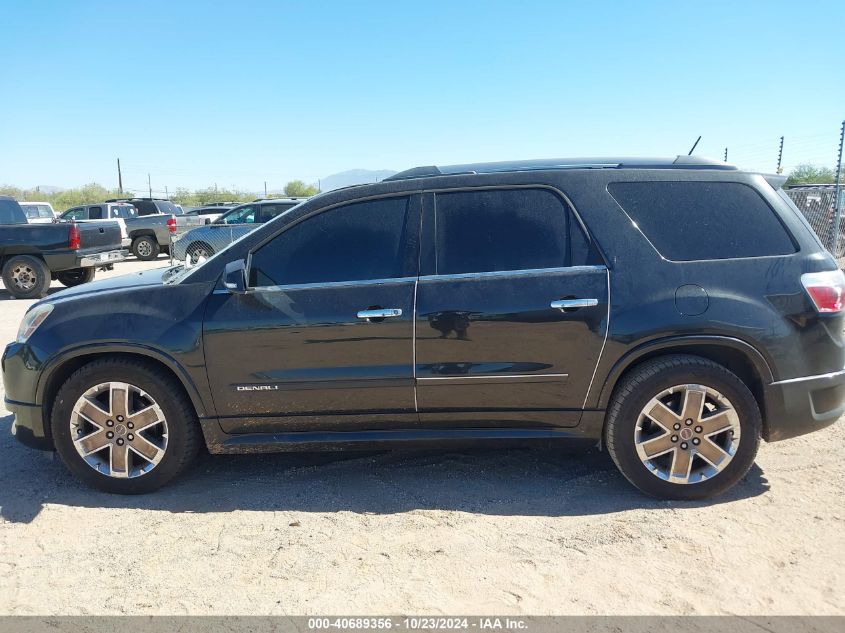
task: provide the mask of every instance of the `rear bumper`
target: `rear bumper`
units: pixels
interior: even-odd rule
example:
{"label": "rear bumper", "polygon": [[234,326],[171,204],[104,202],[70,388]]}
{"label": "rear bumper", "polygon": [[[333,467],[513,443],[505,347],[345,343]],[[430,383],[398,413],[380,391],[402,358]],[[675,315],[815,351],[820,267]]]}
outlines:
{"label": "rear bumper", "polygon": [[90,267],[106,265],[118,262],[125,260],[128,255],[128,251],[122,249],[118,250],[114,250],[101,253],[86,255],[79,259],[79,267]]}
{"label": "rear bumper", "polygon": [[834,423],[845,411],[845,369],[834,373],[779,381],[768,385],[765,392],[766,406],[766,427],[764,431],[764,439],[770,442],[792,438],[824,428]]}

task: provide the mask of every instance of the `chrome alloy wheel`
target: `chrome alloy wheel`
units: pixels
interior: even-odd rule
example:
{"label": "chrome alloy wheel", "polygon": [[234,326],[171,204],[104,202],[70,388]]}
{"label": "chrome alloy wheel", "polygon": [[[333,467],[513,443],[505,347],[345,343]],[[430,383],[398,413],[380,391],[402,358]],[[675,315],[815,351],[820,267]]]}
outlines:
{"label": "chrome alloy wheel", "polygon": [[75,403],[70,420],[71,438],[77,451],[87,464],[102,474],[117,478],[128,478],[141,476],[151,471],[165,455],[168,441],[168,426],[161,409],[151,396],[136,386],[120,382],[108,382],[96,385],[84,393]]}
{"label": "chrome alloy wheel", "polygon": [[25,291],[29,291],[33,289],[37,282],[37,273],[29,266],[25,264],[19,264],[12,269],[11,274],[11,278],[16,288]]}
{"label": "chrome alloy wheel", "polygon": [[736,410],[724,395],[712,388],[696,384],[686,384],[672,387],[663,391],[649,401],[639,414],[634,432],[634,441],[639,458],[649,471],[657,477],[670,483],[691,484],[710,479],[725,469],[736,453],[740,440],[740,424]]}
{"label": "chrome alloy wheel", "polygon": [[142,239],[137,243],[137,247],[138,255],[142,257],[149,257],[152,253],[153,248],[151,243],[147,239]]}

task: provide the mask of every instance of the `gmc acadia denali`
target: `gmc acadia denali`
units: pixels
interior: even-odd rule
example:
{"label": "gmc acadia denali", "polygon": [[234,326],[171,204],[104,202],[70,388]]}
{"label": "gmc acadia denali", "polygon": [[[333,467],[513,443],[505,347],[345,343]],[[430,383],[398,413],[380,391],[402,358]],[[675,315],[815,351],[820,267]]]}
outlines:
{"label": "gmc acadia denali", "polygon": [[320,194],[269,222],[197,266],[155,270],[68,289],[32,306],[2,358],[7,408],[15,413],[13,431],[28,446],[56,450],[71,472],[90,485],[115,493],[152,491],[186,469],[203,442],[213,454],[338,447],[393,447],[429,443],[584,439],[604,446],[622,473],[642,491],[665,498],[696,499],[719,494],[740,480],[754,461],[760,440],[781,441],[830,425],[844,412],[843,276],[781,189],[782,178],[745,172],[724,163],[684,156],[676,159],[604,159],[533,161],[415,168],[379,182]]}

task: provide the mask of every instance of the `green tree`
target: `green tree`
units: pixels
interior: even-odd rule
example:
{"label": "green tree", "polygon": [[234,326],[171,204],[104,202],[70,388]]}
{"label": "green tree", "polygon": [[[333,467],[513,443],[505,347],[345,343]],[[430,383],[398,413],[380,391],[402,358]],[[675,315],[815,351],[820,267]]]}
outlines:
{"label": "green tree", "polygon": [[287,183],[284,188],[284,192],[287,196],[294,197],[307,197],[315,195],[320,191],[313,185],[306,185],[302,180],[294,180]]}
{"label": "green tree", "polygon": [[786,182],[787,186],[803,184],[829,184],[835,182],[835,174],[834,170],[826,167],[821,167],[807,163],[798,165],[790,172]]}

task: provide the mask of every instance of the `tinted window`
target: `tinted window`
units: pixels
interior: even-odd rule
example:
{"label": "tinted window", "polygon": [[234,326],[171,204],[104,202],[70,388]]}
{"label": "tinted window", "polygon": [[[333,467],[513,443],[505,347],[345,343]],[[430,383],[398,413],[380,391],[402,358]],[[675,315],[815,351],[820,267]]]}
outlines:
{"label": "tinted window", "polygon": [[102,207],[98,206],[89,207],[88,218],[94,220],[103,218],[103,211]]}
{"label": "tinted window", "polygon": [[[572,220],[568,209],[560,198],[550,191],[537,189],[517,189],[446,193],[436,195],[436,262],[438,274],[449,274],[562,267],[586,262],[586,243],[582,233]],[[576,262],[569,247],[570,231],[576,238]]]}
{"label": "tinted window", "polygon": [[296,205],[288,204],[262,204],[261,222],[266,222],[273,218],[290,209]]}
{"label": "tinted window", "polygon": [[618,182],[609,184],[607,189],[663,257],[676,261],[706,260],[790,254],[796,251],[795,245],[774,212],[754,189],[740,183],[692,182]]}
{"label": "tinted window", "polygon": [[154,205],[158,207],[159,212],[167,214],[182,215],[182,210],[174,204],[169,201],[156,201]]}
{"label": "tinted window", "polygon": [[0,224],[19,224],[27,222],[26,216],[22,211],[19,205],[15,201],[6,199],[0,199]]}
{"label": "tinted window", "polygon": [[130,203],[137,208],[140,215],[144,215],[155,214],[159,213],[159,209],[156,206],[154,202],[147,200],[134,200]]}
{"label": "tinted window", "polygon": [[285,231],[254,253],[251,266],[251,286],[265,286],[378,279],[403,277],[404,267],[408,197],[354,203],[324,212],[307,219]]}

